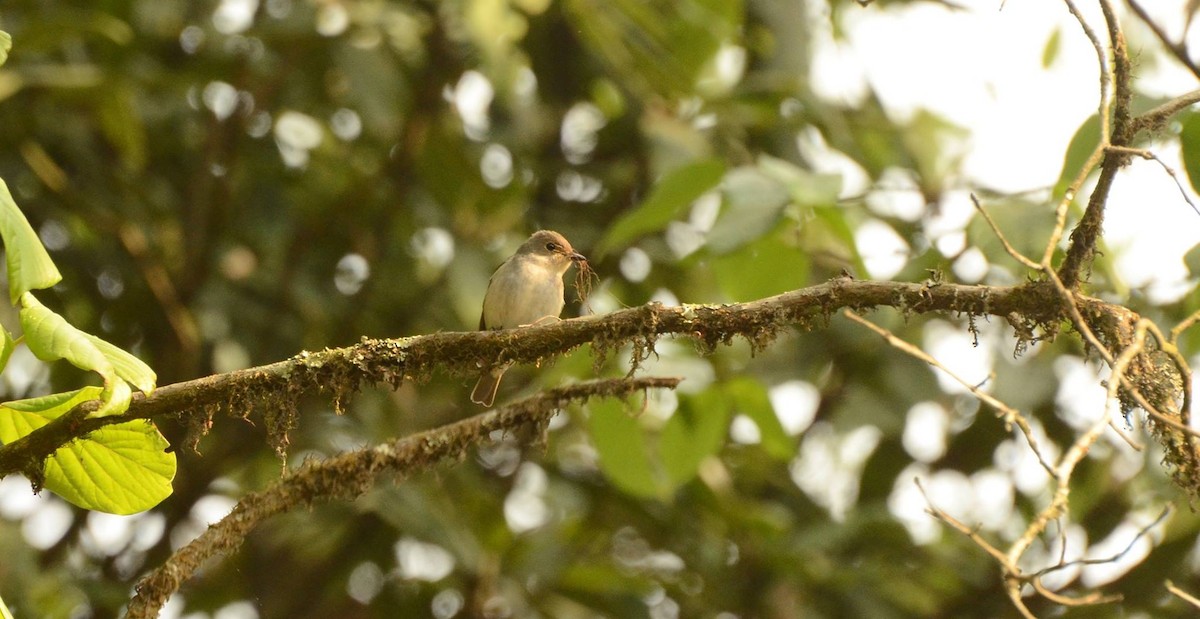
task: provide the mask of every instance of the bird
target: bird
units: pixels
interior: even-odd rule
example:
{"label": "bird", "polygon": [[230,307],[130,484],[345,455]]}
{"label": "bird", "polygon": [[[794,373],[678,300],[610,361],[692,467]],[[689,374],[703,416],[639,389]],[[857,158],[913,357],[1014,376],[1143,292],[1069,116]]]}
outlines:
{"label": "bird", "polygon": [[[550,319],[557,320],[564,306],[564,291],[563,276],[573,263],[586,263],[586,257],[575,251],[564,236],[555,231],[539,230],[531,235],[514,254],[501,264],[491,277],[484,298],[479,330],[507,329],[535,324]],[[511,364],[503,363],[484,367],[471,395],[471,401],[489,408],[493,404],[501,377]]]}

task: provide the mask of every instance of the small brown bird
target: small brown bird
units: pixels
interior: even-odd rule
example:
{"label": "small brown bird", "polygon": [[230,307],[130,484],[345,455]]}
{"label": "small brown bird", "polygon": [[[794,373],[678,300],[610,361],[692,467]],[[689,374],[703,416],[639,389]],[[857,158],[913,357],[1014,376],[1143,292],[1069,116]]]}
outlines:
{"label": "small brown bird", "polygon": [[[531,325],[550,318],[557,319],[564,305],[564,286],[562,277],[573,263],[586,262],[586,258],[573,250],[569,242],[559,233],[547,230],[534,232],[513,255],[500,265],[490,279],[485,295],[480,323],[480,330],[510,328]],[[510,364],[501,364],[484,369],[471,395],[472,401],[488,408],[493,404],[501,377]]]}

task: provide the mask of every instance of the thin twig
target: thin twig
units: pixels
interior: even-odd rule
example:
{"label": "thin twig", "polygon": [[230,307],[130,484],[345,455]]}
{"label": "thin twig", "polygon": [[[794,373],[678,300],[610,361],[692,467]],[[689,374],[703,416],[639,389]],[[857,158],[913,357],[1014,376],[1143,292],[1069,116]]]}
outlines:
{"label": "thin twig", "polygon": [[1040,578],[1031,578],[1030,583],[1039,594],[1051,601],[1064,606],[1089,606],[1119,602],[1124,598],[1119,594],[1104,595],[1098,592],[1091,592],[1075,598],[1054,592],[1046,587]]}
{"label": "thin twig", "polygon": [[1089,175],[1101,162],[1108,144],[1106,135],[1102,134],[1101,141],[1085,162],[1065,191],[1056,208],[1055,224],[1046,245],[1041,262],[1046,268],[1050,268],[1051,260],[1055,251],[1065,232],[1067,213],[1079,190]]}
{"label": "thin twig", "polygon": [[1198,309],[1171,329],[1170,334],[1170,340],[1173,342],[1177,341],[1179,335],[1196,324],[1200,319],[1200,309]]}
{"label": "thin twig", "polygon": [[[983,207],[975,195],[971,194],[972,202],[1010,255],[1029,268],[1045,272],[1049,274],[1064,301],[1070,307],[1074,306],[1073,297],[1068,292],[1052,269],[1046,264],[1039,265],[1026,257],[1011,246],[998,226]],[[1118,427],[1115,422],[1110,420],[1109,427],[1132,448],[1138,451],[1143,450],[1142,446]],[[1085,332],[1091,336],[1089,341],[1100,350],[1105,350],[1099,343],[1098,339],[1090,333],[1090,329],[1085,325],[1081,333]],[[1171,419],[1167,418],[1156,411],[1148,409],[1150,414],[1163,418],[1165,422],[1182,428],[1183,426]],[[1073,318],[1076,324],[1085,324],[1076,307]],[[1200,310],[1196,315],[1200,318]],[[1175,176],[1168,168],[1168,172]]]}
{"label": "thin twig", "polygon": [[1101,125],[1101,136],[1110,135],[1111,89],[1114,77],[1112,68],[1110,66],[1108,51],[1072,0],[1063,0],[1069,11],[1073,15],[1093,47],[1097,57],[1097,61],[1100,69],[1100,95],[1098,109]]}
{"label": "thin twig", "polygon": [[1131,448],[1139,452],[1144,450],[1144,445],[1137,441],[1117,424],[1115,418],[1109,422],[1109,428]]}
{"label": "thin twig", "polygon": [[1077,438],[1063,455],[1053,476],[1056,487],[1050,503],[1031,521],[1024,532],[1009,548],[1008,556],[1010,563],[1015,564],[1037,537],[1042,533],[1049,522],[1066,514],[1068,509],[1069,483],[1075,468],[1108,426],[1112,416],[1112,405],[1117,399],[1117,391],[1120,384],[1120,379],[1129,363],[1143,350],[1145,338],[1145,329],[1136,329],[1133,343],[1126,347],[1112,363],[1113,380],[1109,381],[1106,402],[1103,415],[1085,432]]}
{"label": "thin twig", "polygon": [[1009,597],[1011,602],[1024,619],[1038,619],[1027,607],[1021,594],[1021,580],[1010,578],[1006,580],[1006,593]]}
{"label": "thin twig", "polygon": [[1168,503],[1153,521],[1142,527],[1130,540],[1126,547],[1120,551],[1108,557],[1100,559],[1077,559],[1057,564],[1037,571],[1031,574],[1030,578],[1039,578],[1059,570],[1081,565],[1095,565],[1112,563],[1121,559],[1133,549],[1138,540],[1148,535],[1150,531],[1165,520],[1174,510]]}
{"label": "thin twig", "polygon": [[980,535],[975,528],[966,525],[938,507],[933,503],[920,479],[914,477],[914,482],[925,499],[927,504],[927,512],[965,535],[991,556],[1007,567],[1007,558],[1004,552],[995,547]]}
{"label": "thin twig", "polygon": [[1174,170],[1153,153],[1146,149],[1118,146],[1109,146],[1107,151],[1126,154],[1157,162],[1170,177],[1173,180],[1186,203],[1200,216],[1200,209],[1191,199],[1187,191],[1180,181],[1178,176]]}
{"label": "thin twig", "polygon": [[981,390],[974,384],[962,378],[946,367],[939,361],[921,349],[896,336],[886,329],[868,321],[848,310],[843,310],[843,316],[873,331],[885,339],[889,345],[942,371],[969,390],[972,395],[1001,413],[1006,425],[1017,424],[1043,468],[1050,474],[1054,473],[1053,466],[1045,460],[1038,443],[1028,422],[1020,412],[993,396]]}
{"label": "thin twig", "polygon": [[927,505],[926,512],[945,523],[961,533],[994,558],[1000,564],[1003,574],[1006,592],[1015,608],[1027,619],[1037,619],[1026,606],[1020,592],[1023,580],[1020,569],[1005,553],[994,546],[985,539],[972,527],[966,525],[935,505],[918,477],[914,481],[925,500]]}
{"label": "thin twig", "polygon": [[1200,599],[1199,599],[1177,587],[1171,580],[1167,580],[1164,585],[1168,591],[1195,607],[1200,609]]}
{"label": "thin twig", "polygon": [[1036,270],[1041,270],[1042,266],[1023,255],[1012,246],[991,216],[983,207],[979,200],[974,193],[970,193],[970,198],[977,211],[981,214],[1008,254],[1028,268]]}
{"label": "thin twig", "polygon": [[[1114,8],[1109,0],[1098,0],[1107,28],[1112,58],[1111,68],[1096,39],[1092,39],[1098,54],[1103,57],[1101,63],[1101,147],[1105,149],[1101,171],[1083,214],[1070,236],[1070,241],[1064,258],[1058,269],[1058,275],[1065,287],[1071,290],[1077,289],[1094,257],[1097,243],[1102,233],[1106,203],[1118,170],[1126,164],[1129,156],[1112,153],[1107,150],[1108,145],[1128,146],[1134,135],[1130,109],[1133,93],[1131,86],[1131,64],[1125,39]],[[1086,33],[1090,31],[1069,0],[1063,0],[1068,3]],[[1048,243],[1046,255],[1051,255],[1056,245]],[[1056,244],[1060,236],[1052,235],[1052,241]],[[1106,90],[1111,81],[1112,94]]]}
{"label": "thin twig", "polygon": [[1052,256],[1065,231],[1067,212],[1081,186],[1093,169],[1100,164],[1111,135],[1111,104],[1110,85],[1114,78],[1109,64],[1108,53],[1101,41],[1072,0],[1063,0],[1069,11],[1075,18],[1085,35],[1091,43],[1095,51],[1100,69],[1100,94],[1098,106],[1098,116],[1100,123],[1100,142],[1089,156],[1064,193],[1056,208],[1055,223],[1043,254],[1041,264],[1049,270]]}

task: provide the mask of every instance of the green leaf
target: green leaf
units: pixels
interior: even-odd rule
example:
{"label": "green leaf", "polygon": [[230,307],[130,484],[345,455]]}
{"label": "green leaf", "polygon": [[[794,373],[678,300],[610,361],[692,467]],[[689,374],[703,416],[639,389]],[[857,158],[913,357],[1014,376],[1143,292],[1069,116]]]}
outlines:
{"label": "green leaf", "polygon": [[1048,69],[1055,61],[1059,55],[1061,47],[1061,28],[1056,28],[1047,41],[1043,49],[1041,64],[1044,69]]}
{"label": "green leaf", "polygon": [[678,168],[668,173],[661,178],[641,205],[626,213],[611,226],[605,236],[597,246],[596,253],[599,258],[616,248],[625,246],[638,237],[665,228],[668,223],[674,220],[699,197],[717,186],[725,172],[725,164],[718,159],[705,159]]}
{"label": "green leaf", "polygon": [[812,209],[815,219],[804,224],[803,232],[806,243],[805,247],[811,254],[819,251],[831,253],[835,255],[844,255],[859,275],[865,277],[869,273],[859,252],[854,236],[854,232],[846,218],[846,210],[838,206],[820,206]]}
{"label": "green leaf", "polygon": [[157,377],[155,372],[144,362],[132,354],[100,338],[90,334],[84,333],[85,337],[107,358],[114,368],[118,376],[147,394],[152,393],[156,385]]}
{"label": "green leaf", "polygon": [[598,107],[607,119],[614,119],[625,113],[627,106],[626,96],[612,80],[605,78],[600,78],[593,81],[590,90],[591,101]]}
{"label": "green leaf", "polygon": [[725,200],[721,215],[707,239],[707,248],[716,253],[729,252],[761,237],[776,226],[789,203],[806,211],[814,208],[835,206],[842,187],[842,177],[838,174],[820,174],[805,170],[785,160],[763,155],[754,166],[744,166],[731,171],[723,178],[722,189]]}
{"label": "green leaf", "polygon": [[736,411],[744,414],[755,422],[760,431],[761,445],[768,455],[780,461],[788,461],[796,455],[797,447],[795,439],[787,434],[770,401],[766,388],[759,382],[747,377],[740,377],[727,381],[723,386],[724,391],[732,397]]}
{"label": "green leaf", "polygon": [[832,206],[836,204],[843,185],[843,179],[841,174],[817,173],[803,169],[785,160],[765,155],[758,157],[758,167],[768,176],[778,181],[786,188],[793,203],[803,207]]}
{"label": "green leaf", "polygon": [[[1014,197],[997,199],[986,204],[985,207],[993,220],[1013,247],[1019,252],[1035,260],[1039,260],[1049,239],[1050,232],[1048,225],[1031,225],[1031,222],[1052,222],[1053,213],[1048,212],[1044,204]],[[980,249],[989,259],[994,260],[1007,267],[1012,267],[1016,264],[1007,257],[1007,253],[996,234],[982,217],[974,217],[967,226],[968,245]]]}
{"label": "green leaf", "polygon": [[172,493],[172,481],[176,472],[176,455],[165,451],[170,445],[149,420],[134,420],[104,427],[92,433],[88,440],[76,441],[58,450],[47,462],[45,487],[71,503],[83,508],[117,514],[133,514],[152,508]]}
{"label": "green leaf", "polygon": [[760,237],[775,226],[789,200],[788,192],[783,185],[754,166],[743,166],[730,171],[722,182],[723,203],[720,215],[707,237],[706,246],[715,253],[726,253]]}
{"label": "green leaf", "polygon": [[1061,198],[1079,173],[1089,157],[1100,143],[1100,123],[1097,115],[1092,115],[1082,123],[1070,141],[1064,160],[1064,164],[1058,181],[1055,186],[1053,194],[1056,200]]}
{"label": "green leaf", "polygon": [[[0,599],[0,619],[13,619],[13,616],[1,598]],[[0,35],[8,36],[1,31],[0,30]]]}
{"label": "green leaf", "polygon": [[704,459],[714,454],[723,446],[729,425],[730,413],[729,401],[714,389],[710,389],[701,394],[681,398],[679,407],[667,422],[659,438],[659,456],[673,489],[695,477],[699,466]]}
{"label": "green leaf", "polygon": [[1179,138],[1180,140],[1181,156],[1188,178],[1193,190],[1200,192],[1200,114],[1196,113],[1185,114],[1182,120],[1182,125]]}
{"label": "green leaf", "polygon": [[0,67],[6,62],[12,46],[12,40],[11,35],[4,31],[0,31]]}
{"label": "green leaf", "polygon": [[[733,301],[747,301],[777,294],[803,286],[807,283],[810,269],[809,257],[805,252],[784,241],[779,234],[772,234],[744,246],[736,251],[711,258],[710,265],[717,283],[727,298]],[[770,264],[770,269],[761,267]]]}
{"label": "green leaf", "polygon": [[[135,420],[102,428],[57,450],[46,462],[45,488],[82,508],[118,514],[131,514],[149,509],[171,494],[171,485],[176,469],[175,455],[164,451],[169,445],[153,424],[146,420]],[[10,443],[30,433],[82,403],[102,397],[103,388],[92,386],[73,391],[0,404],[0,441]]]}
{"label": "green leaf", "polygon": [[144,169],[147,158],[147,137],[138,108],[135,88],[128,83],[118,81],[105,84],[99,87],[94,101],[99,127],[116,150],[123,168],[128,172],[137,173]]}
{"label": "green leaf", "polygon": [[112,381],[108,387],[101,393],[101,406],[90,415],[93,417],[103,417],[122,414],[128,409],[132,398],[132,390],[126,381],[118,379]]}
{"label": "green leaf", "polygon": [[61,276],[37,235],[15,203],[4,181],[0,179],[0,236],[3,240],[7,256],[7,269],[9,281],[10,301],[15,305],[22,294],[31,290],[48,288],[61,280]]}
{"label": "green leaf", "polygon": [[30,293],[25,293],[21,298],[20,318],[27,345],[38,358],[45,361],[64,359],[81,369],[99,373],[104,378],[105,388],[101,395],[102,405],[92,416],[99,417],[123,413],[128,408],[132,394],[130,383],[149,394],[155,388],[156,376],[148,366],[129,353],[99,338],[77,329],[60,316],[44,306]]}
{"label": "green leaf", "polygon": [[101,396],[103,389],[97,386],[89,386],[76,390],[9,402],[0,404],[0,442],[11,443],[39,428],[84,402],[97,399]]}
{"label": "green leaf", "polygon": [[903,142],[913,160],[921,188],[928,196],[946,189],[956,176],[967,151],[967,145],[970,135],[967,129],[936,113],[920,108],[902,129]]}
{"label": "green leaf", "polygon": [[1195,277],[1200,274],[1200,244],[1195,245],[1186,252],[1183,258],[1185,265],[1192,277]]}
{"label": "green leaf", "polygon": [[87,334],[72,326],[63,318],[37,301],[33,295],[27,292],[21,296],[21,308],[19,314],[26,344],[36,357],[44,361],[64,359],[81,369],[99,372],[109,383],[116,375],[113,366],[101,351],[92,343]]}
{"label": "green leaf", "polygon": [[0,344],[0,372],[5,368],[16,346],[16,342],[9,331],[0,325],[0,336],[4,340]]}
{"label": "green leaf", "polygon": [[620,400],[608,399],[589,406],[588,429],[599,456],[600,468],[616,487],[633,495],[649,498],[659,496],[659,487],[652,472],[645,436],[637,420],[628,413]]}

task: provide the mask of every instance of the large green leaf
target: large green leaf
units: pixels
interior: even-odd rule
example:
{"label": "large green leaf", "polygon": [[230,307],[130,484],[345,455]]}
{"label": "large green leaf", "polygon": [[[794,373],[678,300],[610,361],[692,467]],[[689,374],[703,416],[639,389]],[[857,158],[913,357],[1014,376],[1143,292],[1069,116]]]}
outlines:
{"label": "large green leaf", "polygon": [[659,455],[668,480],[674,488],[694,478],[702,461],[717,452],[724,443],[730,419],[730,408],[728,400],[714,387],[701,394],[681,398],[679,407],[665,425],[659,438]]}
{"label": "large green leaf", "polygon": [[[148,420],[136,420],[102,428],[57,450],[46,462],[44,487],[81,508],[119,514],[131,514],[149,509],[171,494],[176,465],[175,455],[165,451],[169,444]],[[48,396],[0,404],[0,441],[10,443],[30,433],[82,403],[102,397],[102,389],[94,386]]]}
{"label": "large green leaf", "polygon": [[593,442],[597,450],[601,469],[616,487],[636,496],[647,497],[660,496],[659,487],[652,470],[645,435],[637,420],[630,415],[621,400],[607,399],[589,406],[588,428]]}
{"label": "large green leaf", "polygon": [[785,207],[791,206],[794,212],[807,213],[819,208],[835,208],[842,185],[842,177],[838,174],[822,174],[803,169],[785,160],[763,155],[754,166],[745,166],[729,172],[723,180],[722,188],[725,199],[721,215],[707,239],[707,247],[716,254],[725,253],[759,240],[779,223]]}
{"label": "large green leaf", "polygon": [[86,334],[69,323],[62,317],[43,305],[30,293],[25,292],[21,298],[20,321],[24,333],[25,343],[38,359],[49,361],[64,359],[81,369],[97,372],[104,377],[106,384],[116,376],[115,370],[107,358]]}
{"label": "large green leaf", "polygon": [[730,171],[725,177],[722,183],[723,204],[722,211],[707,238],[706,246],[715,253],[729,252],[759,238],[774,227],[789,202],[788,190],[779,181],[765,173],[756,166],[743,166]]}
{"label": "large green leaf", "polygon": [[715,159],[706,159],[680,167],[663,176],[640,206],[626,213],[611,226],[605,236],[597,246],[596,253],[599,258],[615,248],[623,247],[639,236],[665,228],[668,223],[674,220],[699,197],[717,186],[725,172],[725,163]]}
{"label": "large green leaf", "polygon": [[1182,125],[1179,137],[1181,152],[1181,158],[1191,186],[1195,191],[1200,192],[1200,114],[1190,113],[1182,116]]}
{"label": "large green leaf", "polygon": [[[717,283],[726,297],[733,301],[748,301],[765,297],[802,287],[808,283],[810,260],[805,252],[784,241],[779,233],[775,233],[748,244],[733,252],[713,257],[709,262]],[[761,268],[768,264],[771,268]]]}
{"label": "large green leaf", "polygon": [[854,229],[848,220],[846,209],[835,205],[829,206],[818,206],[812,209],[813,219],[801,223],[805,247],[811,254],[824,253],[845,258],[861,276],[866,276],[868,272],[857,246],[854,235]]}
{"label": "large green leaf", "polygon": [[0,237],[5,245],[10,301],[15,305],[21,295],[31,290],[48,288],[61,280],[61,276],[37,235],[15,203],[4,181],[0,178]]}
{"label": "large green leaf", "polygon": [[761,446],[769,455],[781,461],[790,461],[796,454],[797,446],[794,438],[788,435],[773,407],[766,389],[762,383],[748,377],[742,376],[727,381],[722,387],[733,400],[736,412],[744,414],[755,422],[760,432]]}
{"label": "large green leaf", "polygon": [[836,205],[837,199],[842,189],[843,179],[841,174],[819,173],[803,169],[788,161],[765,155],[760,155],[756,164],[764,174],[776,180],[786,188],[792,202],[798,206],[805,207],[830,206]]}
{"label": "large green leaf", "polygon": [[104,379],[105,387],[101,395],[102,405],[92,415],[98,417],[123,413],[127,408],[132,396],[131,384],[148,393],[155,388],[156,375],[148,366],[129,353],[101,339],[77,329],[60,316],[44,306],[30,293],[25,293],[21,298],[20,318],[26,343],[37,358],[47,361],[64,359],[79,368],[99,373]]}

